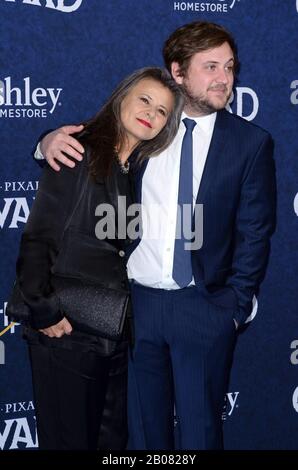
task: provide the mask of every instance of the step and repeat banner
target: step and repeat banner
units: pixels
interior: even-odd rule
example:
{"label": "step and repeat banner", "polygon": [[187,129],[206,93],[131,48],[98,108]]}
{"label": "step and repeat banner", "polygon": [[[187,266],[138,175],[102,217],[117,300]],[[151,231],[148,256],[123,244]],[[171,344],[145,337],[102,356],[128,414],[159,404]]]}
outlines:
{"label": "step and repeat banner", "polygon": [[278,188],[278,225],[273,239],[269,268],[259,296],[255,301],[248,328],[238,338],[230,384],[223,410],[225,449],[298,449],[298,256],[297,252],[298,226],[298,53],[298,0],[219,0],[201,1],[147,0],[0,0],[0,145],[0,232],[0,449],[32,449],[38,446],[28,356],[20,325],[10,326],[5,313],[6,301],[14,279],[19,240],[37,189],[41,169],[32,159],[32,151],[41,133],[67,123],[77,123],[95,113],[119,81],[137,68],[150,65],[162,65],[161,49],[164,41],[172,31],[181,25],[198,19],[221,23],[233,33],[238,42],[241,70],[228,109],[233,112],[269,130],[274,137]]}

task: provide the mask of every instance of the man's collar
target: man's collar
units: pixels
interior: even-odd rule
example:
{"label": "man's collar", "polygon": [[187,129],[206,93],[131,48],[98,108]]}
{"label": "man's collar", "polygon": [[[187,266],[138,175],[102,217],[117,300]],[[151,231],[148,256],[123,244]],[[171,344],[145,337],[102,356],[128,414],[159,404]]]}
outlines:
{"label": "man's collar", "polygon": [[217,114],[217,112],[216,112],[203,116],[196,117],[192,117],[188,116],[183,110],[182,114],[181,119],[187,118],[192,119],[196,122],[198,126],[203,132],[208,133],[212,132],[216,118]]}

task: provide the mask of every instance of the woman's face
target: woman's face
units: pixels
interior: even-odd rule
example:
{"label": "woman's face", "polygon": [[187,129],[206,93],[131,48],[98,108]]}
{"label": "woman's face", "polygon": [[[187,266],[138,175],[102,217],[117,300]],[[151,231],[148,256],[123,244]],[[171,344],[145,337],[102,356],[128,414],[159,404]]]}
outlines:
{"label": "woman's face", "polygon": [[121,120],[125,133],[129,147],[130,149],[141,141],[153,139],[163,128],[166,124],[174,105],[174,97],[170,90],[154,79],[147,78],[140,81],[130,90],[121,103]]}

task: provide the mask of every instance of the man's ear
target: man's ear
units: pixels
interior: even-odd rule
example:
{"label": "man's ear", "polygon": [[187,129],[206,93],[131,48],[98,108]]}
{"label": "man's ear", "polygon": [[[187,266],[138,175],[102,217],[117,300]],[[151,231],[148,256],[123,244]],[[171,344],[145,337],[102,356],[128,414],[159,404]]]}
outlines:
{"label": "man's ear", "polygon": [[171,72],[172,76],[176,82],[177,84],[181,85],[183,82],[183,78],[184,78],[182,74],[181,75],[180,67],[178,63],[179,62],[172,62],[171,67]]}

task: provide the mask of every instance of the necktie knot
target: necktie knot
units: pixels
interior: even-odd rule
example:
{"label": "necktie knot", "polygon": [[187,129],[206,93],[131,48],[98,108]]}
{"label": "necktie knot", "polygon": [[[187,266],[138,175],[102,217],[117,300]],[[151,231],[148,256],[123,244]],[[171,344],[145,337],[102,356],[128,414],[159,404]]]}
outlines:
{"label": "necktie knot", "polygon": [[197,121],[187,118],[185,118],[184,117],[183,122],[186,128],[186,130],[192,132],[197,123],[195,122]]}

